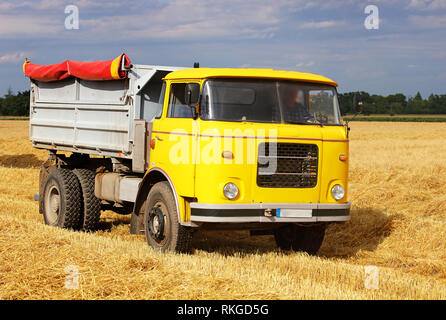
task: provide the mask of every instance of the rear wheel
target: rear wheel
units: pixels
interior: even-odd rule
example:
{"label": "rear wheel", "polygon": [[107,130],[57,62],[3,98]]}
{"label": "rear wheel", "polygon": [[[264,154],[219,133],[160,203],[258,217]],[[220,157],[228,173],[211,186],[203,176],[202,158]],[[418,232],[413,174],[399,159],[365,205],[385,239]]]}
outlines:
{"label": "rear wheel", "polygon": [[82,192],[82,207],[79,228],[85,231],[90,231],[95,230],[100,219],[101,211],[101,205],[100,200],[96,197],[94,192],[95,186],[95,174],[92,170],[86,169],[74,169],[73,171],[79,180]]}
{"label": "rear wheel", "polygon": [[275,230],[274,236],[277,244],[282,250],[288,250],[301,251],[306,252],[311,255],[315,255],[318,251],[322,244],[324,238],[326,225],[324,224],[318,224],[316,225],[307,226],[295,225],[289,225],[285,227]]}
{"label": "rear wheel", "polygon": [[79,230],[79,223],[81,212],[81,191],[79,182],[76,176],[71,170],[65,169],[56,169],[48,175],[44,188],[43,197],[43,213],[45,224],[62,228],[70,229]]}
{"label": "rear wheel", "polygon": [[190,252],[191,236],[191,232],[189,228],[182,226],[179,222],[175,199],[168,182],[159,182],[153,186],[149,193],[145,206],[144,217],[144,226],[146,239],[148,244],[155,249],[161,251],[186,252]]}

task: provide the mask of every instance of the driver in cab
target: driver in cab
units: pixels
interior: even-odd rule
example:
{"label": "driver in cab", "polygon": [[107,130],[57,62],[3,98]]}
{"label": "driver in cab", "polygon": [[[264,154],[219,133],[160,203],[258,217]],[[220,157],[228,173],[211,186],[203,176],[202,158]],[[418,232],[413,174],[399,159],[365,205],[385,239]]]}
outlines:
{"label": "driver in cab", "polygon": [[295,85],[287,85],[282,89],[283,117],[285,122],[296,123],[311,123],[314,121],[314,117],[310,114],[308,110],[305,106],[305,94],[304,90],[300,89]]}

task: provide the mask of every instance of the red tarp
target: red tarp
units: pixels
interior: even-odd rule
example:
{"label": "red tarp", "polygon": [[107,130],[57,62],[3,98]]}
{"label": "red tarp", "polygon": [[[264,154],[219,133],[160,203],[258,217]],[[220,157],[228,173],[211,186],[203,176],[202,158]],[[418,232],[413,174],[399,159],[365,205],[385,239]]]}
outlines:
{"label": "red tarp", "polygon": [[124,63],[124,68],[129,68],[131,63],[129,59],[125,54],[121,54],[120,56],[113,60],[104,61],[84,62],[75,61],[71,60],[67,60],[59,64],[47,65],[37,65],[27,61],[24,63],[23,68],[24,74],[31,79],[43,82],[48,82],[61,80],[71,76],[86,80],[104,80],[123,79],[127,77],[127,72],[121,68]]}

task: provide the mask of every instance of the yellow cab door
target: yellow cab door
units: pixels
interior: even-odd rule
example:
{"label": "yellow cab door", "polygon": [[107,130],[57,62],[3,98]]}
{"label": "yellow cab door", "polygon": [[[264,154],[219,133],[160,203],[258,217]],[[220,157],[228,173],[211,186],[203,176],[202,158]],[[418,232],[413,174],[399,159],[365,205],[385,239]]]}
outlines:
{"label": "yellow cab door", "polygon": [[166,91],[162,116],[153,123],[152,137],[155,141],[155,146],[151,154],[151,168],[158,168],[162,170],[167,174],[175,188],[178,196],[185,197],[195,197],[195,154],[193,141],[197,138],[197,120],[194,120],[193,109],[185,104],[185,87],[186,83],[195,81],[175,81],[166,81]]}

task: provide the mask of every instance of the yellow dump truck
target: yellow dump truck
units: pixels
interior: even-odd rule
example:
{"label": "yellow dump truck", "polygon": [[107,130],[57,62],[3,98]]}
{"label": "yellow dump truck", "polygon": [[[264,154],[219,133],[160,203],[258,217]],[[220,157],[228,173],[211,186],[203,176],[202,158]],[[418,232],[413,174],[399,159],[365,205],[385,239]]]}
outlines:
{"label": "yellow dump truck", "polygon": [[31,79],[30,138],[34,147],[48,150],[49,156],[40,171],[39,206],[46,224],[71,229],[95,230],[102,210],[111,210],[123,214],[131,214],[130,233],[145,235],[149,245],[158,250],[184,252],[189,250],[193,233],[197,228],[250,230],[253,235],[272,234],[281,249],[316,253],[321,245],[327,224],[349,221],[350,204],[347,200],[349,143],[347,126],[341,121],[335,81],[313,74],[266,69],[182,68],[140,65],[123,66],[127,74],[126,78],[108,81],[88,80],[71,77],[58,81],[46,82]]}

